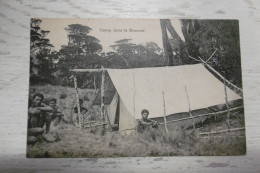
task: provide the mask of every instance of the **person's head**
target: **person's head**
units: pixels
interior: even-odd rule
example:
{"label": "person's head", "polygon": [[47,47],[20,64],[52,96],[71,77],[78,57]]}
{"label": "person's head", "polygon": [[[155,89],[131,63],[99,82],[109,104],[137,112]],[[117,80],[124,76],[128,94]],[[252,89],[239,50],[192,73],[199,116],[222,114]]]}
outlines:
{"label": "person's head", "polygon": [[32,105],[36,106],[40,106],[42,102],[44,99],[44,98],[43,94],[39,93],[35,93],[32,98]]}
{"label": "person's head", "polygon": [[57,100],[54,98],[50,98],[48,104],[49,102],[49,106],[53,108],[55,108]]}
{"label": "person's head", "polygon": [[143,119],[147,119],[149,114],[149,111],[147,109],[143,109],[141,112],[142,116]]}

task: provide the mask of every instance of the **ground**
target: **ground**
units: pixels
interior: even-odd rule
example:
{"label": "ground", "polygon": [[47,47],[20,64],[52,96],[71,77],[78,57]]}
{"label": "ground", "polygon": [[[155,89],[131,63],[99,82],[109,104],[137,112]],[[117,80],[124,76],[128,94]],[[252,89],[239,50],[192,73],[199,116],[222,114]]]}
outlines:
{"label": "ground", "polygon": [[[77,128],[71,124],[60,123],[55,127],[52,122],[49,134],[37,137],[39,141],[34,145],[27,145],[27,157],[110,157],[161,156],[188,155],[242,155],[246,154],[246,143],[244,130],[222,133],[214,135],[199,135],[199,133],[227,129],[226,114],[216,117],[211,117],[202,123],[196,125],[196,130],[191,126],[188,128],[184,128],[179,124],[168,124],[169,133],[166,133],[163,124],[157,129],[152,129],[141,134],[134,131],[130,134],[126,134],[122,132],[104,132],[102,127],[82,130]],[[59,87],[49,85],[45,86],[32,86],[29,93],[41,92],[47,97],[51,96],[57,98],[59,108],[64,114],[66,119],[70,122],[73,107],[75,106],[75,97],[73,88]],[[79,94],[84,100],[84,106],[89,109],[88,115],[95,119],[99,114],[99,110],[97,107],[91,108],[90,106],[97,93],[93,90],[87,90],[79,89]],[[231,114],[230,121],[230,128],[244,127],[244,113],[240,111]]]}

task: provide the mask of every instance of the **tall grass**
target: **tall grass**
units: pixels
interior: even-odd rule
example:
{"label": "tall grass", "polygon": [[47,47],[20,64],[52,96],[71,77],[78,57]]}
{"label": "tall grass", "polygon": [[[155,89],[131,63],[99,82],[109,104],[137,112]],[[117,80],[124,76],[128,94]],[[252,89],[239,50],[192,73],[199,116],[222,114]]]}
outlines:
{"label": "tall grass", "polygon": [[[205,155],[240,155],[245,154],[246,150],[245,131],[223,133],[218,135],[208,135],[202,137],[197,129],[189,128],[183,128],[186,126],[173,124],[168,124],[169,133],[166,133],[164,126],[159,126],[158,130],[152,128],[141,133],[133,131],[129,134],[122,132],[110,132],[102,133],[103,131],[102,127],[94,127],[90,129],[86,129],[82,130],[75,127],[71,124],[66,124],[62,123],[55,127],[52,124],[49,134],[45,136],[55,139],[49,142],[41,138],[35,145],[27,147],[27,156],[30,157],[133,157],[137,156],[141,157],[148,156],[180,156],[192,155],[196,156]],[[58,105],[67,118],[71,117],[71,112],[66,109],[75,107],[74,94],[74,88],[56,87],[48,85],[46,86],[35,86],[30,88],[36,92],[41,92],[47,97],[51,96],[58,99]],[[98,117],[99,113],[97,108],[90,108],[91,103],[95,96],[95,92],[92,90],[79,90],[81,98],[87,97],[84,102],[84,106],[89,108],[89,113],[88,114],[94,117]],[[220,119],[212,121],[210,119],[202,125],[204,131],[209,131],[227,128],[225,119]],[[243,115],[236,115],[243,118],[236,118],[231,119],[231,126],[239,126],[244,124]],[[63,100],[58,98],[63,94],[67,96],[62,95]]]}

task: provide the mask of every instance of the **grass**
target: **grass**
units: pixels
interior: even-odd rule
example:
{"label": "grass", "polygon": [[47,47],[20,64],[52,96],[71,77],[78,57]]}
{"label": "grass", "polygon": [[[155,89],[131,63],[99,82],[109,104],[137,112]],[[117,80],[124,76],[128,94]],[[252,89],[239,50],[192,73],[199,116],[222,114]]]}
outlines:
{"label": "grass", "polygon": [[[54,142],[48,142],[40,138],[35,145],[27,145],[27,157],[56,157],[60,158],[65,157],[90,157],[94,158],[99,157],[133,157],[137,156],[141,157],[150,156],[186,156],[191,155],[195,156],[208,155],[242,155],[246,153],[246,148],[245,131],[238,131],[218,134],[218,135],[199,136],[199,131],[213,131],[227,128],[226,118],[218,118],[212,117],[200,124],[199,130],[191,128],[181,128],[184,126],[173,124],[168,124],[168,129],[170,133],[165,132],[164,126],[161,126],[157,129],[151,129],[141,134],[139,133],[133,132],[127,135],[123,132],[110,132],[102,133],[102,128],[96,128],[81,130],[70,124],[66,124],[62,123],[55,127],[51,125],[50,133],[45,136],[55,138]],[[41,92],[47,97],[51,96],[58,99],[58,105],[60,109],[64,114],[66,119],[70,119],[72,113],[70,109],[75,106],[74,95],[74,88],[58,87],[48,85],[46,86],[34,86],[30,88],[31,93],[36,92]],[[95,97],[95,92],[92,90],[83,90],[79,89],[80,96],[84,99],[84,106],[89,108],[89,114],[95,119],[99,114],[99,108],[95,107],[93,108],[89,107]],[[244,114],[236,114],[230,121],[231,128],[244,126]],[[62,99],[59,98],[63,95]]]}

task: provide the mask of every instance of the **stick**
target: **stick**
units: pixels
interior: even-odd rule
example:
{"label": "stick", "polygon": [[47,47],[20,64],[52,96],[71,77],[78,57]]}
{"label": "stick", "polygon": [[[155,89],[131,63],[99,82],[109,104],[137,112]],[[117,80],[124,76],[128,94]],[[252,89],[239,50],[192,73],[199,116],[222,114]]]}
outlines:
{"label": "stick", "polygon": [[[105,121],[104,114],[104,84],[105,76],[105,72],[106,71],[102,70],[102,74],[101,89],[101,118],[103,122]],[[103,66],[100,68],[103,69]]]}
{"label": "stick", "polygon": [[79,125],[77,121],[76,124],[80,126],[80,128],[84,127],[82,126],[81,117],[82,119],[81,114],[79,102],[79,98],[77,86],[77,80],[76,76],[72,77],[74,78],[74,86],[76,98],[76,104],[78,112],[77,117],[79,120]]}
{"label": "stick", "polygon": [[100,72],[108,70],[104,68],[100,68],[102,69],[76,69],[70,70],[73,72]]}
{"label": "stick", "polygon": [[207,62],[211,59],[218,49],[215,49],[215,50],[208,60],[205,62]]}
{"label": "stick", "polygon": [[229,121],[230,113],[229,109],[228,100],[226,89],[226,85],[224,80],[223,82],[224,84],[224,88],[225,96],[226,106],[228,110],[227,118],[228,128],[230,124]]}
{"label": "stick", "polygon": [[94,127],[107,125],[104,123],[100,124],[91,126],[85,126],[85,128],[89,128]]}
{"label": "stick", "polygon": [[94,87],[96,93],[96,77],[94,73]]}
{"label": "stick", "polygon": [[165,101],[164,94],[164,90],[162,93],[163,97],[163,101],[164,115],[164,119],[165,129],[168,134],[167,122],[166,115]]}
{"label": "stick", "polygon": [[236,89],[234,90],[238,90],[240,93],[239,94],[242,98],[243,96],[243,90],[240,88],[236,86],[230,82],[226,79],[219,73],[213,68],[202,59],[199,57],[199,58],[203,64],[205,66],[206,66],[216,74],[223,80],[227,83],[229,84],[227,85],[230,85]]}
{"label": "stick", "polygon": [[201,62],[201,61],[189,55],[188,55],[190,58],[196,61]]}
{"label": "stick", "polygon": [[[136,119],[135,116],[136,118],[135,113],[136,115],[135,110],[136,112],[135,107],[135,98],[136,94],[135,87],[135,74],[133,74],[133,86],[134,90],[133,99],[133,107],[134,121],[137,121],[136,120]],[[135,129],[137,129],[137,123],[135,122]]]}
{"label": "stick", "polygon": [[[173,123],[177,122],[191,119],[196,118],[207,116],[220,114],[228,112],[228,111],[229,110],[227,110],[223,111],[215,112],[211,113],[203,114],[191,117],[188,117],[180,119],[169,121],[166,123]],[[244,107],[243,106],[239,106],[241,107],[231,108],[229,111],[232,111],[239,109]],[[164,122],[160,123],[158,123],[159,125],[164,124]]]}
{"label": "stick", "polygon": [[108,114],[107,109],[105,110],[106,114],[107,122],[108,128],[111,132],[112,131],[112,127]]}
{"label": "stick", "polygon": [[[201,139],[205,139],[218,138],[224,138],[227,136],[210,136],[208,137],[198,137]],[[245,138],[245,136],[228,136],[228,138],[234,137],[237,138]]]}
{"label": "stick", "polygon": [[214,134],[226,132],[235,131],[243,130],[246,128],[242,127],[240,128],[236,128],[223,130],[211,132],[207,132],[199,133],[199,135],[203,135]]}
{"label": "stick", "polygon": [[[189,110],[189,114],[191,118],[192,116],[190,106],[190,104],[189,97],[187,92],[186,85],[185,86],[185,90],[187,98]],[[193,127],[195,130],[194,119],[193,121]]]}
{"label": "stick", "polygon": [[[213,112],[208,108],[207,109],[209,112]],[[215,116],[215,121],[216,119],[216,114]]]}
{"label": "stick", "polygon": [[85,125],[98,122],[99,121],[92,121],[88,122],[84,122],[84,126]]}

